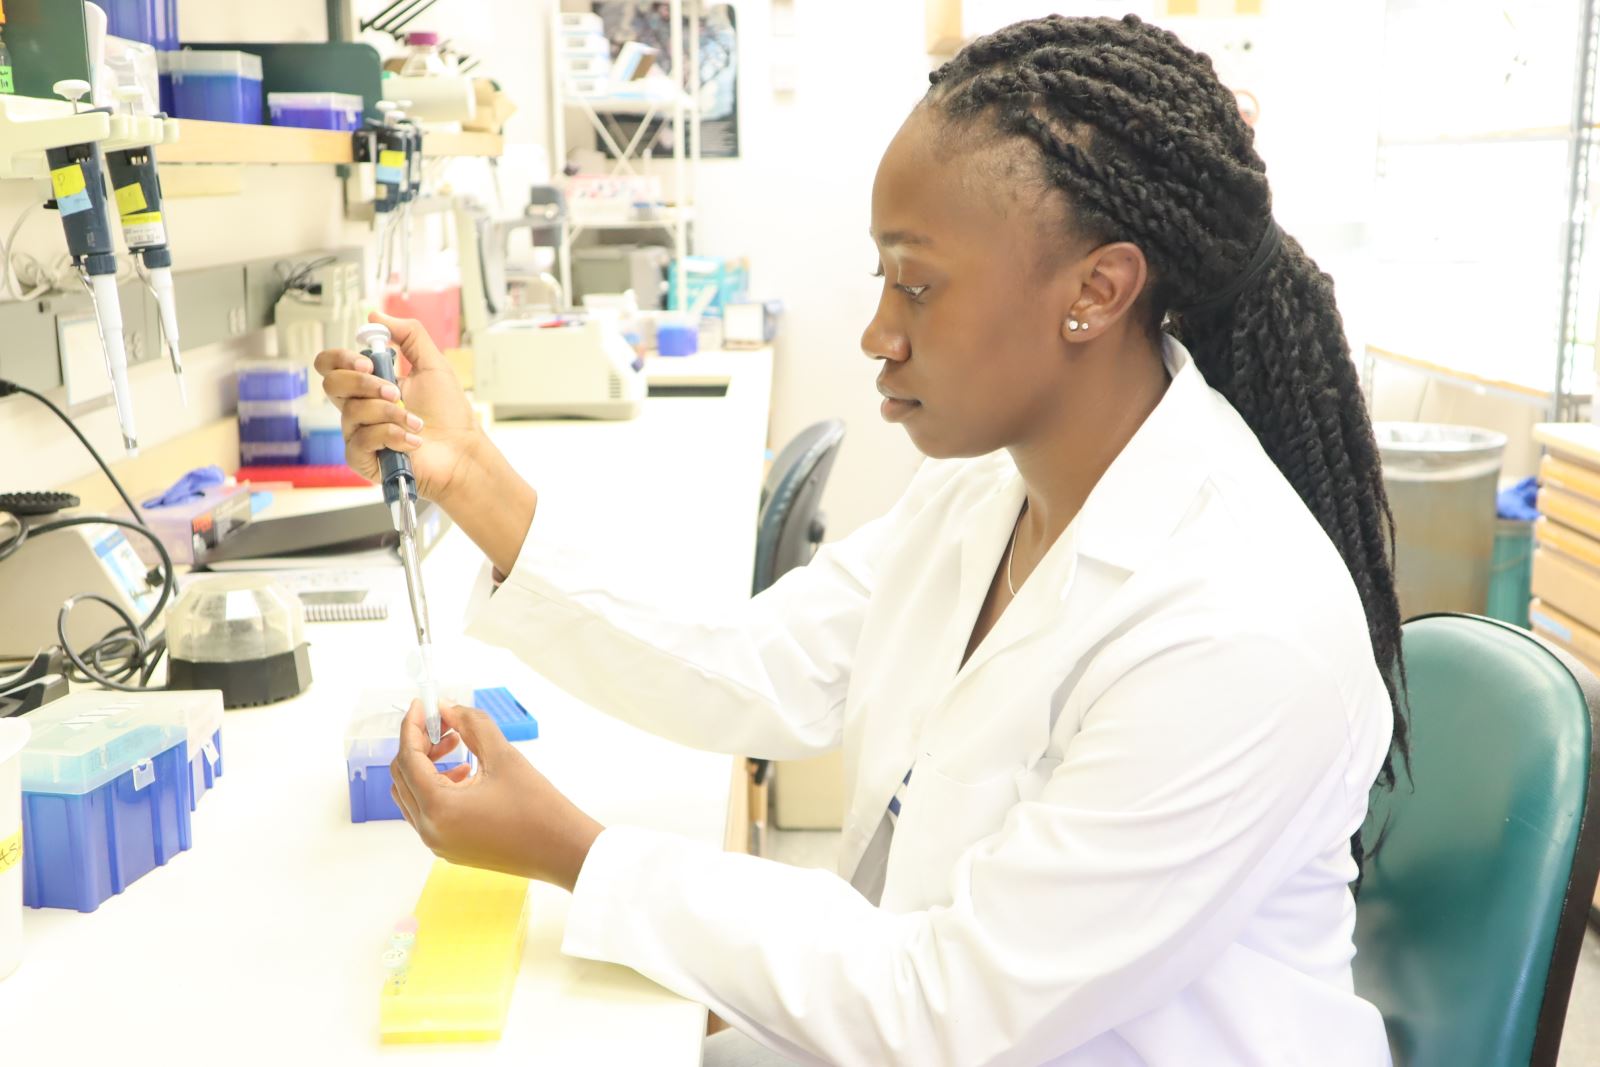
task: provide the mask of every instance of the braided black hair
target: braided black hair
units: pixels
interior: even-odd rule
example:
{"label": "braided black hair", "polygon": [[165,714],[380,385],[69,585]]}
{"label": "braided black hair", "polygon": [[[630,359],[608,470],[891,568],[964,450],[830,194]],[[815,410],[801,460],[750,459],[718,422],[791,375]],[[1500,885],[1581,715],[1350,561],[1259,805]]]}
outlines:
{"label": "braided black hair", "polygon": [[[1176,36],[1130,15],[1122,19],[1052,17],[1020,23],[976,40],[931,75],[926,103],[959,130],[1033,144],[1049,185],[1066,194],[1078,234],[1099,243],[1130,241],[1143,250],[1152,280],[1135,307],[1153,336],[1164,328],[1186,345],[1205,377],[1236,408],[1336,546],[1355,582],[1391,701],[1394,737],[1378,781],[1394,787],[1396,753],[1409,769],[1399,609],[1392,570],[1393,521],[1383,485],[1377,447],[1329,278],[1286,234],[1276,254],[1234,300],[1213,301],[1242,275],[1263,243],[1277,239],[1265,169],[1231,91],[1220,84],[1209,58],[1184,46]],[[1359,870],[1364,854],[1358,831],[1351,844]]]}

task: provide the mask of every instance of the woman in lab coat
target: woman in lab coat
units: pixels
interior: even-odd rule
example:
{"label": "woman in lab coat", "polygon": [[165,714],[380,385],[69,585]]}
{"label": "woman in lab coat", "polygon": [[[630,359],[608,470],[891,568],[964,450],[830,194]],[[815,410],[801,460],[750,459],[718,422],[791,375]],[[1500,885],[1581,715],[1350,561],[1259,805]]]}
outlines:
{"label": "woman in lab coat", "polygon": [[563,950],[625,965],[713,1009],[738,1030],[708,1042],[707,1063],[1190,1065],[1387,1064],[1381,1016],[1352,990],[1354,899],[1368,791],[1406,750],[1396,697],[1399,620],[1386,543],[1387,510],[1373,438],[1328,279],[1274,223],[1264,168],[1233,100],[1204,58],[1135,18],[1025,22],[973,43],[943,69],[884,154],[871,195],[881,299],[861,346],[881,367],[882,410],[929,458],[893,510],[789,574],[730,618],[681,620],[647,611],[542,537],[535,494],[478,429],[453,375],[419,327],[386,319],[415,370],[400,398],[354,352],[323,353],[326,390],[342,405],[351,463],[370,476],[381,446],[410,451],[423,487],[482,547],[502,581],[474,628],[595,707],[690,746],[790,760],[843,747],[848,803],[837,876],[700,847],[668,834],[597,824],[562,796],[476,712],[444,713],[482,762],[476,776],[436,774],[414,707],[396,764],[397,798],[427,845],[448,859],[542,878],[574,891]]}

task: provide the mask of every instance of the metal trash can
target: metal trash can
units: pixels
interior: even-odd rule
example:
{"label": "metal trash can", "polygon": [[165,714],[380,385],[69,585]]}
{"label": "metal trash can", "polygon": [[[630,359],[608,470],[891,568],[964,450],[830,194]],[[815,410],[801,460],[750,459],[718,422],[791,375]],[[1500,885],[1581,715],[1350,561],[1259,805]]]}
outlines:
{"label": "metal trash can", "polygon": [[1375,429],[1387,492],[1395,522],[1396,580],[1402,619],[1439,611],[1486,613],[1497,524],[1496,496],[1506,438],[1503,434],[1478,428],[1420,423],[1377,423]]}

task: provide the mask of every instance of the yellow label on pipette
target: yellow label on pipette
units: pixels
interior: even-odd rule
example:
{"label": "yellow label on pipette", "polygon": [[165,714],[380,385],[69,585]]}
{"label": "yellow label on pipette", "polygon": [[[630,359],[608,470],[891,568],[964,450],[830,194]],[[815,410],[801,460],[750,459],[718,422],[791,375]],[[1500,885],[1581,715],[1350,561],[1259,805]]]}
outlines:
{"label": "yellow label on pipette", "polygon": [[133,214],[123,214],[122,221],[125,226],[156,225],[162,223],[162,214],[158,212],[145,212]]}
{"label": "yellow label on pipette", "polygon": [[402,150],[380,150],[378,165],[382,167],[402,168],[405,164],[405,155]]}
{"label": "yellow label on pipette", "polygon": [[148,205],[141,186],[138,182],[115,189],[115,196],[118,207],[119,214],[125,217],[143,211]]}
{"label": "yellow label on pipette", "polygon": [[82,168],[79,164],[75,163],[53,169],[51,175],[54,196],[59,200],[86,191],[87,185]]}
{"label": "yellow label on pipette", "polygon": [[9,837],[4,839],[0,839],[0,874],[21,862],[23,845],[22,832],[20,828]]}

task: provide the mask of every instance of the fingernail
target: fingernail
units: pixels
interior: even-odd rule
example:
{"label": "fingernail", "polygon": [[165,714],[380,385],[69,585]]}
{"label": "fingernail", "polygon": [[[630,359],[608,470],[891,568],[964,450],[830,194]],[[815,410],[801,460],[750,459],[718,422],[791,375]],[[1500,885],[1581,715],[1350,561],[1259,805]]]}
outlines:
{"label": "fingernail", "polygon": [[398,401],[401,397],[398,389],[394,384],[385,383],[380,390],[380,394],[384,399],[392,401]]}
{"label": "fingernail", "polygon": [[406,444],[414,448],[421,446],[422,440],[420,436],[408,432],[405,436]]}
{"label": "fingernail", "polygon": [[406,422],[412,431],[419,431],[423,428],[424,424],[423,420],[417,415],[408,413]]}
{"label": "fingernail", "polygon": [[354,365],[355,369],[364,373],[372,373],[374,369],[372,362],[364,357],[358,359]]}

